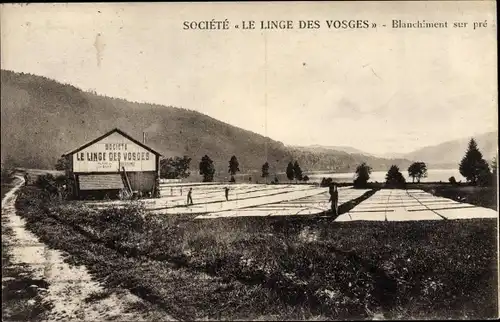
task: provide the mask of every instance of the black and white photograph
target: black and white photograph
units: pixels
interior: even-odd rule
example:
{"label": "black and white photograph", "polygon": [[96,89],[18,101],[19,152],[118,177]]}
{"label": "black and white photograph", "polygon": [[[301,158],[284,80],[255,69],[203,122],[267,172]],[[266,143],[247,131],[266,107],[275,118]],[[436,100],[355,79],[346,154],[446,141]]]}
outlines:
{"label": "black and white photograph", "polygon": [[1,133],[2,321],[196,321],[451,320],[499,319],[498,164],[498,86],[496,1],[476,1],[140,2],[108,3],[4,3],[0,5]]}

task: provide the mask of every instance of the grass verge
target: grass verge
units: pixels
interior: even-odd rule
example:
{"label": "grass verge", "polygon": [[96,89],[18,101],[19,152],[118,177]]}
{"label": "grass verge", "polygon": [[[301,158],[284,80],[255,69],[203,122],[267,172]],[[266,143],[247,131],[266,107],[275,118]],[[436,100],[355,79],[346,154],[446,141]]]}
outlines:
{"label": "grass verge", "polygon": [[[4,212],[2,210],[2,239],[1,243],[2,259],[2,321],[40,321],[46,319],[46,313],[51,310],[52,305],[50,302],[41,300],[49,285],[44,279],[38,279],[33,277],[33,272],[25,265],[13,264],[12,259],[11,248],[7,241],[12,239],[13,232],[8,226]],[[5,195],[15,185],[15,181],[11,177],[7,178],[2,178],[1,191],[2,200]]]}

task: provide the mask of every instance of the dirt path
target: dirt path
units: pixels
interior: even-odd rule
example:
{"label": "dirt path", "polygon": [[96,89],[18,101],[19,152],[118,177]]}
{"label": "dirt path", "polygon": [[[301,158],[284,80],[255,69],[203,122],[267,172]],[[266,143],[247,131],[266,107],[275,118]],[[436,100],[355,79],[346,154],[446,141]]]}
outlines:
{"label": "dirt path", "polygon": [[[15,177],[19,181],[14,188],[7,193],[2,201],[2,227],[2,250],[6,252],[6,258],[2,257],[2,264],[8,266],[2,268],[2,291],[4,299],[10,300],[15,297],[11,303],[14,307],[2,307],[3,314],[3,320],[18,320],[23,317],[28,320],[39,319],[47,321],[61,320],[84,320],[89,321],[118,320],[126,321],[151,320],[175,320],[169,316],[157,310],[151,309],[151,304],[144,301],[126,290],[117,289],[109,290],[104,288],[98,283],[94,281],[84,266],[71,266],[64,262],[65,253],[49,248],[44,244],[39,242],[38,238],[25,228],[25,221],[16,214],[15,203],[17,190],[25,183],[22,177]],[[27,292],[31,293],[24,296],[18,294]]]}

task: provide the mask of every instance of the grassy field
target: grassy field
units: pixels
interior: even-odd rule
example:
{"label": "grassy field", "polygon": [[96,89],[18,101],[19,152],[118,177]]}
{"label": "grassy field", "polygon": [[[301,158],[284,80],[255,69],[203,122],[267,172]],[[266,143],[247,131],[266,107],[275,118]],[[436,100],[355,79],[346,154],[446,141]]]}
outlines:
{"label": "grassy field", "polygon": [[452,199],[456,201],[463,202],[475,205],[492,209],[497,210],[497,199],[498,193],[496,187],[484,187],[464,186],[443,185],[435,187],[425,187],[421,189],[436,196]]}
{"label": "grassy field", "polygon": [[[484,187],[476,186],[472,186],[466,183],[458,184],[435,182],[426,182],[424,183],[406,183],[406,189],[419,189],[439,197],[445,197],[460,202],[472,204],[478,206],[497,210],[497,199],[498,191],[495,186]],[[368,183],[366,187],[372,189],[377,189],[386,188],[384,183]]]}
{"label": "grassy field", "polygon": [[17,202],[18,212],[28,220],[27,226],[51,246],[64,250],[73,255],[68,260],[86,265],[96,277],[110,287],[121,286],[155,303],[178,319],[369,319],[380,317],[392,319],[427,318],[492,318],[497,316],[496,220],[476,220],[411,222],[359,222],[337,223],[322,217],[232,218],[208,220],[193,220],[192,216],[152,216],[136,205],[123,209],[94,210],[75,203],[58,204],[44,199],[41,191],[33,187],[23,188]]}

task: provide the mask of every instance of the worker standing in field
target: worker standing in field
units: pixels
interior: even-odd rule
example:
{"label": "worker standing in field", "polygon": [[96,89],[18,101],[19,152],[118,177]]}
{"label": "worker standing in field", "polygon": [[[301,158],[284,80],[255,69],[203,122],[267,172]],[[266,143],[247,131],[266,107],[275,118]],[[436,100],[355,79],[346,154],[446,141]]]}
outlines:
{"label": "worker standing in field", "polygon": [[338,216],[338,192],[336,184],[332,184],[330,187],[329,191],[330,195],[331,206],[331,210],[335,216]]}
{"label": "worker standing in field", "polygon": [[229,188],[227,186],[223,189],[225,189],[225,196],[227,202],[228,200]]}
{"label": "worker standing in field", "polygon": [[25,171],[24,178],[25,182],[25,186],[27,186],[29,183],[30,177],[29,179],[29,174],[26,172]]}
{"label": "worker standing in field", "polygon": [[192,188],[190,188],[187,195],[187,205],[191,205],[193,204],[192,195]]}

